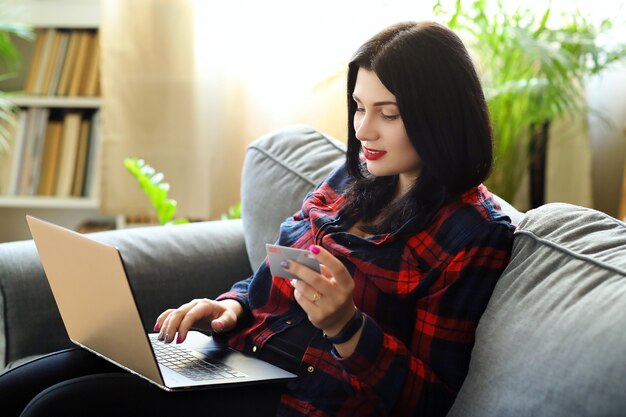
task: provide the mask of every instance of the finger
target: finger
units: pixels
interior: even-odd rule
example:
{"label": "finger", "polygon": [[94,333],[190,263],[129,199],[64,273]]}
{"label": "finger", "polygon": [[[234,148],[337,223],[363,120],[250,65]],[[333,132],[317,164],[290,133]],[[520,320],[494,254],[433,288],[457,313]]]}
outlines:
{"label": "finger", "polygon": [[176,343],[182,343],[186,338],[189,330],[193,327],[205,328],[208,326],[201,326],[200,323],[211,317],[211,304],[206,302],[199,302],[196,304],[184,314],[177,329],[178,336],[176,339]]}
{"label": "finger", "polygon": [[300,280],[303,284],[307,284],[314,289],[311,291],[302,291],[306,294],[307,293],[313,294],[314,292],[325,293],[329,291],[331,287],[329,284],[329,279],[324,277],[323,275],[305,265],[299,263],[295,261],[288,261],[284,268],[286,270],[300,278]]}
{"label": "finger", "polygon": [[335,278],[339,284],[348,284],[352,279],[346,268],[342,262],[328,251],[322,247],[317,245],[312,245],[308,248],[314,256],[325,266],[327,274],[329,272],[331,276]]}
{"label": "finger", "polygon": [[169,309],[161,313],[157,318],[156,323],[154,327],[154,331],[158,332],[161,328],[163,325],[163,323],[168,316],[175,310],[173,309]]}
{"label": "finger", "polygon": [[[327,278],[332,278],[333,276],[332,272],[326,266],[322,264],[320,264],[320,271],[323,276]],[[332,282],[334,283],[335,281],[333,280]]]}
{"label": "finger", "polygon": [[231,311],[225,308],[220,315],[211,322],[211,326],[212,330],[218,333],[228,331],[234,328],[237,322],[237,316]]}
{"label": "finger", "polygon": [[160,317],[161,322],[158,327],[159,327],[159,331],[158,340],[164,341],[166,337],[167,331],[171,318],[171,317],[176,311],[176,309],[168,309],[167,311],[163,313]]}
{"label": "finger", "polygon": [[197,299],[183,305],[169,314],[165,320],[159,334],[159,340],[163,340],[164,342],[169,343],[173,341],[174,337],[178,330],[180,323],[188,311],[192,308],[197,304]]}
{"label": "finger", "polygon": [[316,303],[312,302],[312,301],[297,290],[295,290],[294,293],[294,297],[298,303],[308,315],[310,318],[312,312],[319,308]]}
{"label": "finger", "polygon": [[302,280],[292,279],[291,283],[295,290],[293,295],[297,292],[299,296],[307,299],[310,303],[314,304],[321,299],[323,294],[318,291],[314,288]]}

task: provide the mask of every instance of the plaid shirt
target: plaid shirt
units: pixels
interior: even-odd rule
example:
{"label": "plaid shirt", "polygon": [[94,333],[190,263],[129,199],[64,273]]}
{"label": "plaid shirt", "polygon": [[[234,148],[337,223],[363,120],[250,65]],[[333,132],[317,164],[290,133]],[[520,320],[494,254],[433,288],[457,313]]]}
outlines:
{"label": "plaid shirt", "polygon": [[[498,279],[509,260],[514,229],[507,217],[499,211],[491,195],[483,185],[473,188],[439,210],[425,227],[417,226],[417,219],[410,220],[396,232],[364,238],[345,232],[355,222],[341,212],[345,201],[342,194],[350,179],[343,165],[329,175],[316,190],[306,196],[301,210],[281,225],[278,244],[303,248],[315,243],[324,247],[341,260],[355,280],[354,301],[365,317],[363,332],[355,351],[350,357],[342,358],[318,331],[300,342],[304,354],[297,372],[299,377],[288,384],[281,398],[279,416],[354,416],[397,415],[444,416],[450,408],[467,373],[477,325]],[[238,283],[219,299],[234,298],[244,305],[247,315],[228,339],[232,346],[251,355],[260,356],[271,338],[308,321],[305,313],[294,300],[292,286],[284,279],[272,276],[265,262],[252,277]]]}

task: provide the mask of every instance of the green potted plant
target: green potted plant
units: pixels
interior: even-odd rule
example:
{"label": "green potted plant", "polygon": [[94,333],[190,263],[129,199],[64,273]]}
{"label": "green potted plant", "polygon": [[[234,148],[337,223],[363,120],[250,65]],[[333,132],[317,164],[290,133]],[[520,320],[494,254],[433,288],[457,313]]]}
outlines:
{"label": "green potted plant", "polygon": [[482,80],[493,126],[495,163],[493,172],[487,183],[492,190],[511,202],[524,174],[530,167],[530,206],[535,207],[543,204],[544,193],[545,159],[549,128],[556,119],[567,114],[585,118],[587,113],[583,87],[587,77],[598,73],[626,56],[626,44],[604,46],[598,39],[612,28],[612,22],[607,18],[595,24],[575,7],[569,12],[554,16],[549,2],[543,9],[520,6],[514,9],[507,8],[503,1],[491,2],[485,0],[457,1],[447,11],[440,0],[433,7],[434,14],[445,16],[449,27],[460,32],[480,63]]}
{"label": "green potted plant", "polygon": [[134,158],[125,158],[124,163],[126,168],[136,179],[140,187],[148,197],[156,212],[159,223],[163,225],[178,224],[188,223],[188,219],[173,219],[177,209],[177,202],[168,197],[169,188],[169,184],[163,181],[164,177],[163,173],[157,171],[142,159]]}
{"label": "green potted plant", "polygon": [[[148,197],[156,211],[159,223],[164,225],[189,223],[189,219],[173,219],[177,209],[177,202],[168,197],[169,187],[168,183],[163,182],[164,178],[163,173],[157,171],[142,159],[134,158],[125,158],[124,163],[126,168],[136,179],[140,187]],[[240,201],[228,208],[227,212],[220,216],[220,220],[237,219],[241,219],[242,206]]]}
{"label": "green potted plant", "polygon": [[[4,15],[0,13],[0,82],[16,76],[19,70],[21,62],[21,57],[13,42],[13,37],[16,36],[28,40],[32,40],[34,36],[32,29],[26,25],[7,21]],[[15,123],[15,113],[16,109],[10,98],[5,92],[0,90],[0,155],[9,149],[11,140],[9,131],[6,126]]]}

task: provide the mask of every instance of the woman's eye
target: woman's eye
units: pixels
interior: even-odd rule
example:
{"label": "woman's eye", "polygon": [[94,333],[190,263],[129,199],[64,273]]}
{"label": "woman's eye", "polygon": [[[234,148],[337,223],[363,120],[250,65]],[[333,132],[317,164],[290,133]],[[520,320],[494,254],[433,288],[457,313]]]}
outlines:
{"label": "woman's eye", "polygon": [[356,110],[356,112],[360,113],[364,113],[365,111],[365,109],[363,108],[357,107]]}
{"label": "woman's eye", "polygon": [[397,115],[387,115],[383,113],[381,113],[384,120],[395,120],[399,118],[401,116]]}

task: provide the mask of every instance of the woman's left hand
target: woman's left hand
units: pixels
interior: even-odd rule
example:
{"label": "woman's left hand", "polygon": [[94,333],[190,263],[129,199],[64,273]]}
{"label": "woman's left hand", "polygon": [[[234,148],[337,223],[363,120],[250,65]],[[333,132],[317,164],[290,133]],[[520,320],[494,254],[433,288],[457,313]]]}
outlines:
{"label": "woman's left hand", "polygon": [[299,305],[303,308],[312,324],[331,337],[338,334],[354,315],[355,305],[353,300],[354,282],[350,274],[342,262],[326,250],[315,244],[308,248],[314,256],[320,261],[321,273],[316,272],[306,266],[290,260],[287,270],[301,279],[290,280],[295,289],[294,296]]}

